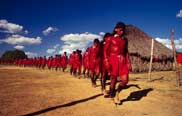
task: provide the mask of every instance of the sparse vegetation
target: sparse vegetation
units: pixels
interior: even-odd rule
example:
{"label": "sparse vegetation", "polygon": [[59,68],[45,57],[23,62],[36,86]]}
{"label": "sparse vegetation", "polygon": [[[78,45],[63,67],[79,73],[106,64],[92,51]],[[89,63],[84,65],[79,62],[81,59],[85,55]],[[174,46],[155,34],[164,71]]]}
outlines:
{"label": "sparse vegetation", "polygon": [[[175,72],[171,71],[152,72],[152,82],[147,82],[147,73],[130,74],[130,80],[127,88],[123,90],[120,94],[120,99],[122,103],[116,107],[112,100],[104,98],[101,94],[100,82],[98,79],[96,88],[92,88],[89,79],[83,79],[83,75],[80,79],[74,77],[69,74],[68,70],[64,73],[60,71],[39,70],[34,68],[27,68],[11,66],[0,66],[0,107],[0,115],[5,116],[9,116],[16,115],[14,116],[29,114],[48,116],[112,116],[121,116],[125,115],[130,116],[140,116],[144,115],[157,116],[180,116],[182,113],[181,109],[182,105],[182,100],[181,102],[182,94],[182,88],[175,85]],[[138,85],[141,89],[134,86]],[[107,84],[106,88],[109,89]]]}

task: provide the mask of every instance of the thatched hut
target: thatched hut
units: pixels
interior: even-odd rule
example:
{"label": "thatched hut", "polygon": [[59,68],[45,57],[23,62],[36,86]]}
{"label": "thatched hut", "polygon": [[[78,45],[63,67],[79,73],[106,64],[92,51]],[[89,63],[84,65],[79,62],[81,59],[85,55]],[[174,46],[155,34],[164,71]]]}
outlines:
{"label": "thatched hut", "polygon": [[[132,63],[133,67],[133,71],[135,72],[139,72],[148,71],[148,66],[150,58],[151,46],[152,37],[151,37],[138,28],[132,25],[127,25],[126,30],[126,36],[129,42],[128,45]],[[172,70],[173,65],[173,55],[172,50],[171,50],[162,44],[155,40],[154,41],[154,59],[153,70]]]}

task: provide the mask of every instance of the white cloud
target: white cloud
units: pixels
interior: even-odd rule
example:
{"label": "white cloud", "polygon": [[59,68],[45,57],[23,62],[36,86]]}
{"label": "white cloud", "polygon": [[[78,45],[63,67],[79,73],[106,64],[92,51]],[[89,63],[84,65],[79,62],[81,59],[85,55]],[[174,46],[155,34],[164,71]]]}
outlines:
{"label": "white cloud", "polygon": [[30,58],[39,56],[36,54],[38,53],[29,52],[25,52],[25,54]]}
{"label": "white cloud", "polygon": [[94,34],[93,34],[86,32],[87,33],[77,34],[67,34],[61,37],[60,40],[64,42],[64,44],[61,48],[60,52],[58,52],[62,54],[65,50],[68,54],[73,53],[71,52],[77,49],[81,49],[79,50],[85,51],[85,49],[89,46],[87,45],[92,44],[92,43],[95,38],[99,38],[97,39],[102,40],[102,37],[100,35]]}
{"label": "white cloud", "polygon": [[45,51],[49,54],[51,54],[55,53],[56,49],[47,49],[47,51]]}
{"label": "white cloud", "polygon": [[17,33],[22,32],[23,28],[23,26],[17,24],[11,23],[6,20],[0,20],[0,32],[9,33],[13,34]]}
{"label": "white cloud", "polygon": [[27,37],[19,35],[13,35],[5,39],[1,40],[1,42],[7,43],[13,45],[17,45],[15,44],[22,45],[27,45],[36,44],[40,44],[42,39],[40,37],[32,38]]}
{"label": "white cloud", "polygon": [[58,29],[53,27],[49,27],[42,32],[44,35],[48,35],[49,33],[58,31]]}
{"label": "white cloud", "polygon": [[61,44],[57,44],[53,46],[54,49],[58,48],[60,45]]}
{"label": "white cloud", "polygon": [[99,34],[102,36],[106,35],[105,34],[105,32],[100,32]]}
{"label": "white cloud", "polygon": [[59,52],[58,51],[60,44],[57,44],[52,47],[54,48],[51,48],[47,49],[46,53],[50,54],[54,54]]}
{"label": "white cloud", "polygon": [[[172,49],[171,42],[171,40],[169,39],[163,39],[158,37],[156,38],[155,39],[167,47],[171,49]],[[180,39],[176,39],[174,40],[176,49],[178,50],[182,49],[182,38],[178,38]]]}
{"label": "white cloud", "polygon": [[181,18],[182,18],[182,10],[181,10],[177,13],[176,17]]}
{"label": "white cloud", "polygon": [[20,50],[24,49],[24,46],[18,45],[13,48]]}
{"label": "white cloud", "polygon": [[29,33],[28,30],[25,30],[24,33],[27,34]]}

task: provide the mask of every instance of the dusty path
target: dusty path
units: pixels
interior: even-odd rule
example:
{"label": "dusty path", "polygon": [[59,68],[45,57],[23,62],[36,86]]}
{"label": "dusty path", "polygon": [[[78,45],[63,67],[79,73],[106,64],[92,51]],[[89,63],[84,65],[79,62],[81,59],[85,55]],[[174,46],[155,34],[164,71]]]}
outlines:
{"label": "dusty path", "polygon": [[[105,99],[102,95],[100,89],[100,83],[101,82],[97,81],[99,87],[93,88],[91,87],[90,80],[86,79],[79,79],[72,76],[67,72],[66,73],[46,70],[45,71],[41,71],[34,68],[23,68],[11,66],[0,66],[0,115],[5,116],[33,115],[52,116],[141,116],[145,115],[150,116],[182,116],[182,89],[175,86],[174,72],[158,72],[152,74],[153,82],[147,82],[147,74],[130,74],[130,81],[128,85],[128,89],[123,90],[120,95],[120,99],[122,104],[116,107],[113,102],[109,99]],[[136,84],[141,87],[141,90],[131,85]]]}

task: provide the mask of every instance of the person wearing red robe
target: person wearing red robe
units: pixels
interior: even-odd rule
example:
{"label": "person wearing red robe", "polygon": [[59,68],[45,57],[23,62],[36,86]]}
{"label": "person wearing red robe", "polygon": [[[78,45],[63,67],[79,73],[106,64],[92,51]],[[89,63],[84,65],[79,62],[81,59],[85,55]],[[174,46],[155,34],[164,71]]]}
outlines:
{"label": "person wearing red robe", "polygon": [[82,58],[81,51],[77,49],[73,56],[74,61],[73,64],[73,72],[74,76],[77,76],[81,74]]}
{"label": "person wearing red robe", "polygon": [[100,41],[97,39],[95,39],[92,46],[89,48],[89,66],[91,81],[93,87],[96,87],[96,81],[99,75],[100,71]]}
{"label": "person wearing red robe", "polygon": [[79,62],[78,71],[78,75],[81,75],[82,65],[82,50],[79,50],[78,52],[79,58]]}
{"label": "person wearing red robe", "polygon": [[[109,37],[106,41],[104,51],[104,55],[106,60],[110,65],[109,70],[110,68],[111,81],[109,95],[106,97],[113,98],[114,98],[116,94],[116,102],[119,102],[119,92],[127,85],[128,81],[129,70],[131,70],[131,64],[129,58],[128,46],[128,42],[126,38],[124,37],[125,33],[125,24],[121,22],[120,22],[118,23],[117,23],[114,29],[113,34],[113,35]],[[119,77],[121,78],[121,82],[119,84],[118,88],[115,90],[116,83],[117,81],[117,77]]]}
{"label": "person wearing red robe", "polygon": [[42,69],[44,69],[46,65],[47,61],[46,57],[45,55],[42,59],[41,64]]}
{"label": "person wearing red robe", "polygon": [[52,56],[48,58],[48,60],[47,65],[49,70],[51,70],[52,66],[53,57]]}
{"label": "person wearing red robe", "polygon": [[38,64],[38,68],[41,69],[42,67],[42,62],[43,58],[41,57],[39,57]]}
{"label": "person wearing red robe", "polygon": [[69,59],[70,71],[71,76],[73,73],[73,68],[74,58],[74,54],[77,52],[75,51],[74,51],[70,54]]}
{"label": "person wearing red robe", "polygon": [[[87,75],[88,78],[89,75],[89,51],[88,53],[89,49],[88,47],[87,50],[84,52],[83,57],[83,64],[82,62],[83,66],[83,74],[85,78],[86,76]],[[88,73],[86,74],[84,73]]]}
{"label": "person wearing red robe", "polygon": [[35,65],[36,57],[34,57],[32,62],[32,66],[35,67]]}
{"label": "person wearing red robe", "polygon": [[57,55],[56,54],[53,58],[52,63],[53,70],[54,68],[56,71],[57,67],[56,69],[57,65]]}
{"label": "person wearing red robe", "polygon": [[56,55],[55,58],[55,65],[54,66],[56,71],[57,71],[61,63],[60,58],[62,56]]}
{"label": "person wearing red robe", "polygon": [[178,53],[177,62],[178,64],[182,65],[182,53]]}
{"label": "person wearing red robe", "polygon": [[62,71],[64,72],[67,67],[68,58],[67,57],[67,52],[64,52],[64,55],[62,55],[61,60]]}
{"label": "person wearing red robe", "polygon": [[39,61],[40,61],[39,57],[37,57],[36,62],[36,68],[40,67],[39,66]]}
{"label": "person wearing red robe", "polygon": [[58,69],[61,70],[62,66],[61,61],[62,63],[62,55],[59,55],[58,60]]}
{"label": "person wearing red robe", "polygon": [[104,36],[102,41],[101,42],[101,48],[100,46],[101,52],[101,65],[100,63],[101,67],[101,89],[104,96],[107,95],[106,88],[106,81],[109,77],[109,72],[108,68],[109,66],[108,62],[105,61],[107,60],[106,57],[104,55],[105,43],[108,37],[112,35],[110,33],[106,33]]}

